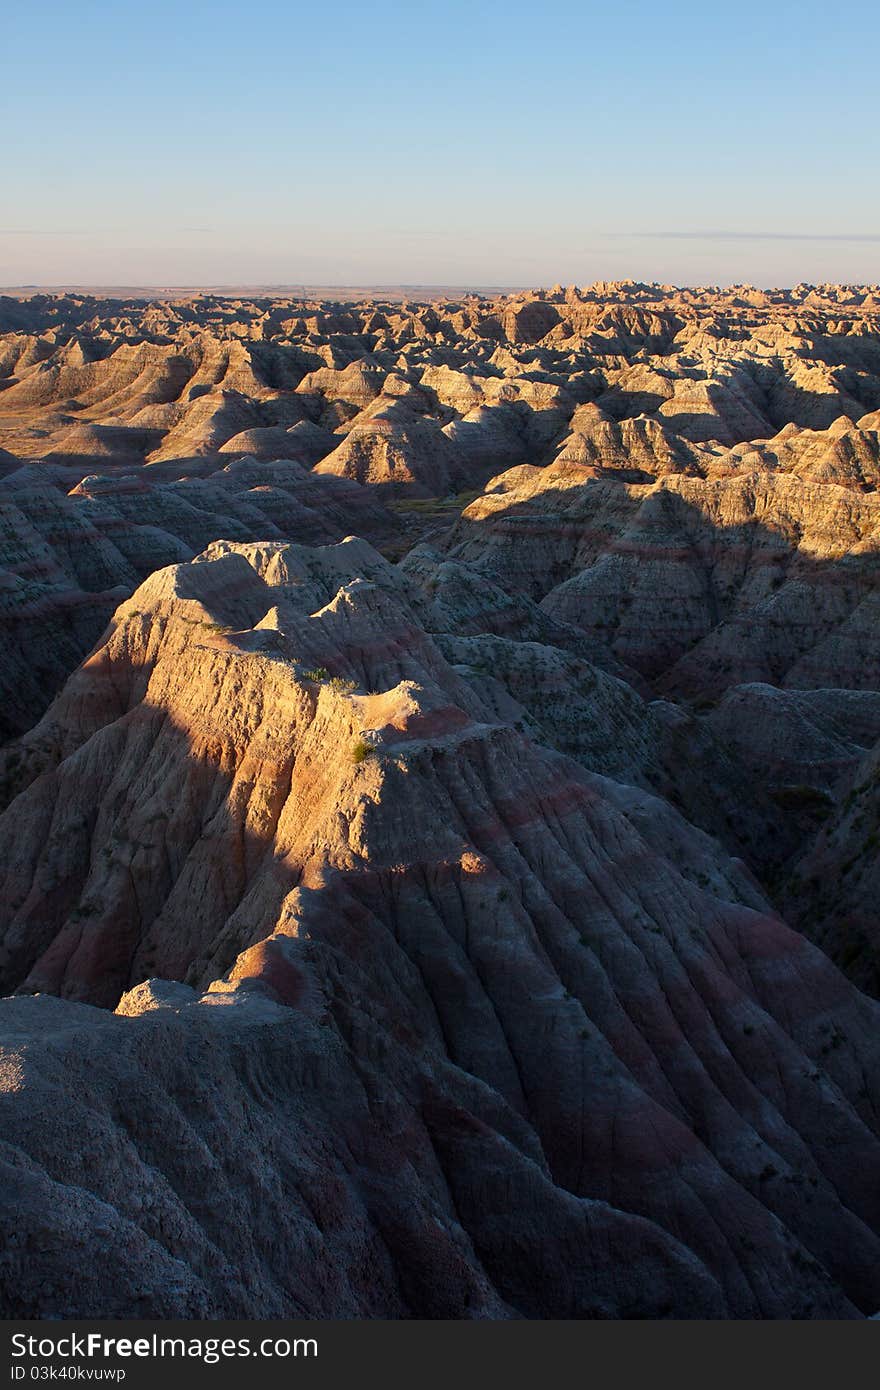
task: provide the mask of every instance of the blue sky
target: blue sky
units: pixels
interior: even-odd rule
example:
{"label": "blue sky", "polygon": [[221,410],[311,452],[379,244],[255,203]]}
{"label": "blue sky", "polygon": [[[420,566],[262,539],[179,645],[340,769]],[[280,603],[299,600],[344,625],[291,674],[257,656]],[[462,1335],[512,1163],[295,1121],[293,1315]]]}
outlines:
{"label": "blue sky", "polygon": [[0,283],[184,284],[315,283],[553,284],[626,276],[691,283],[789,284],[801,279],[880,280],[880,179],[878,173],[880,6],[780,0],[662,4],[636,0],[526,3],[312,3],[92,0],[9,6],[3,20],[4,76],[0,89],[3,141],[0,189]]}

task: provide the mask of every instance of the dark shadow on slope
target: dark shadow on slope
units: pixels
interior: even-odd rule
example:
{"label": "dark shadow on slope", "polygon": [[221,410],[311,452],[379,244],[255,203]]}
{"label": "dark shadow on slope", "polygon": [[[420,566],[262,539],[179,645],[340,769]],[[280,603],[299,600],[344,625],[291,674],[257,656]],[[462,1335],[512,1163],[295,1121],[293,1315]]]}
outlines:
{"label": "dark shadow on slope", "polygon": [[[652,684],[658,695],[686,702],[692,715],[711,714],[726,690],[756,682],[793,691],[831,687],[880,692],[880,553],[870,552],[824,561],[799,552],[784,532],[754,520],[738,526],[716,526],[701,508],[668,487],[634,495],[615,480],[587,478],[582,487],[545,496],[558,500],[554,510],[542,508],[540,499],[503,506],[485,519],[463,517],[446,542],[447,554],[476,568],[497,584],[538,601],[550,616],[581,629]],[[730,779],[731,764],[722,746],[714,761],[702,748],[699,763],[685,723],[668,766],[677,763],[679,773],[659,789],[736,853],[743,854],[773,894],[781,894],[793,863],[822,832],[866,745],[857,746],[831,786],[826,762],[812,764],[807,754],[795,776],[799,753],[792,747],[783,775],[769,762]],[[801,878],[797,902],[785,890],[788,907],[818,940],[830,940],[822,926],[813,874]],[[704,790],[740,826],[734,835],[680,788],[682,772],[696,779],[719,778]],[[736,804],[723,805],[732,785],[737,789]],[[846,947],[834,957],[847,969]]]}
{"label": "dark shadow on slope", "polygon": [[[631,1248],[619,1211],[654,1223],[631,1233],[633,1253],[664,1269],[666,1311],[689,1312],[694,1289],[710,1308],[703,1266],[725,1291],[715,1310],[754,1316],[849,1315],[876,1306],[879,1214],[869,1181],[878,1144],[846,1059],[856,1068],[871,1055],[867,1002],[846,991],[815,952],[805,961],[800,943],[773,919],[678,885],[574,767],[560,759],[542,768],[540,786],[518,786],[534,754],[514,737],[494,771],[486,753],[462,802],[459,754],[441,743],[406,774],[390,765],[382,794],[421,837],[408,864],[389,853],[395,829],[368,859],[305,884],[293,855],[281,862],[274,855],[276,812],[260,832],[244,829],[233,769],[219,734],[143,705],[109,724],[68,760],[80,802],[90,807],[80,840],[67,846],[74,877],[58,882],[63,923],[30,987],[52,988],[51,971],[80,956],[65,993],[113,992],[145,970],[200,982],[234,917],[226,949],[261,948],[250,988],[267,987],[294,1011],[327,1027],[329,1040],[370,1100],[393,1142],[382,1155],[410,1172],[415,1142],[426,1129],[451,1187],[457,1217],[512,1306],[527,1313],[603,1314],[591,1287],[573,1294],[569,1272],[584,1242],[609,1221],[606,1261]],[[458,864],[446,852],[440,820],[418,825],[419,789],[440,787],[466,825],[475,852]],[[819,1041],[800,1023],[800,1010],[832,1008],[851,1034],[820,1063],[833,1083],[821,1104],[804,1070],[816,1067]],[[384,1238],[405,1266],[407,1298],[418,1308],[436,1308],[396,1211],[382,1224]],[[241,1048],[246,1096],[272,1109],[273,1074]],[[355,1126],[344,1125],[358,1184],[369,1183],[372,1150]],[[77,869],[109,850],[103,900],[74,880]],[[304,889],[298,917],[278,944],[264,942],[295,886]],[[628,1291],[623,1311],[658,1314],[653,1280],[644,1292]],[[584,1199],[606,1204],[585,1224],[579,1205],[562,1221],[562,1208]],[[184,900],[159,937],[152,931],[176,890]],[[136,781],[113,785],[128,740]],[[273,808],[288,792],[288,769],[273,767]],[[523,1212],[534,1211],[528,1241],[519,1240]],[[189,828],[184,839],[173,822],[178,807]],[[493,1193],[492,1219],[486,1220],[486,1182]],[[555,1234],[544,1242],[538,1212]]]}

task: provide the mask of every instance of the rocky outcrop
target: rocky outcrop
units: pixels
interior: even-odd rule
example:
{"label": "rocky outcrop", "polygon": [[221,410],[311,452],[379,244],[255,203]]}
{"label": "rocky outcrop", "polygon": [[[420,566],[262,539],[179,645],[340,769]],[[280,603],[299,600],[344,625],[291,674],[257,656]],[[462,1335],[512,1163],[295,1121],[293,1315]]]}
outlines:
{"label": "rocky outcrop", "polygon": [[[117,1020],[68,1003],[13,1001],[7,1094],[19,1205],[42,1233],[78,1218],[87,1240],[143,1252],[138,1274],[114,1254],[118,1306],[167,1313],[247,1311],[257,1296],[279,1311],[460,1314],[852,1316],[876,1307],[880,1212],[875,1209],[877,1012],[804,937],[784,927],[744,869],[652,794],[597,774],[537,742],[423,630],[399,574],[358,541],[325,550],[233,546],[153,575],[117,613],[106,636],[28,740],[42,770],[0,818],[4,984],[120,1007]],[[26,1118],[81,1092],[80,1074],[106,1134],[100,1162],[70,1156],[63,1130],[34,1127]],[[27,1285],[30,1310],[89,1313],[108,1294],[52,1275],[57,1262],[44,1255]],[[228,1214],[225,1191],[203,1177],[216,1163],[227,1175],[233,1151],[252,1177]],[[199,1139],[200,1093],[174,1079],[192,1075],[196,1055],[222,1121]],[[158,1011],[138,983],[154,975],[188,983],[203,1000],[158,988]],[[317,1288],[291,1287],[305,1240]],[[613,1279],[593,1240],[628,1257]],[[321,1153],[322,1189],[311,1192],[305,1153]],[[432,1274],[440,1241],[456,1293]],[[24,1024],[45,1040],[17,1061]],[[362,1284],[380,1238],[381,1274]],[[118,1185],[123,1142],[134,1184]],[[150,1087],[138,1086],[140,1057],[150,1057]],[[228,1229],[212,1259],[220,1207]],[[571,1279],[570,1241],[586,1273]],[[257,1221],[253,1202],[274,1193]]]}
{"label": "rocky outcrop", "polygon": [[337,540],[356,526],[378,541],[390,534],[391,518],[373,496],[343,479],[317,477],[295,462],[260,464],[252,459],[237,461],[203,479],[161,482],[143,470],[129,477],[90,474],[67,494],[55,486],[56,473],[41,481],[39,468],[21,469],[0,481],[0,740],[21,733],[37,719],[63,681],[97,639],[120,599],[157,566],[191,558],[215,538],[248,539]]}
{"label": "rocky outcrop", "polygon": [[[152,983],[125,997],[116,1016],[46,997],[0,1003],[3,1205],[0,1307],[7,1316],[286,1317],[597,1317],[636,1314],[666,1316],[680,1298],[691,1315],[719,1313],[723,1305],[717,1282],[683,1245],[653,1223],[603,1203],[577,1197],[554,1181],[531,1129],[502,1097],[450,1062],[413,1055],[391,1076],[378,1061],[381,1050],[397,1050],[392,1022],[351,1019],[351,1027],[371,1030],[373,1059],[355,1064],[345,1019],[337,1020],[319,1000],[313,1011],[280,1006],[254,993],[196,995],[186,987]],[[608,1249],[626,1256],[607,1272]]]}
{"label": "rocky outcrop", "polygon": [[[851,424],[880,408],[880,356],[875,343],[880,315],[877,287],[826,287],[774,292],[691,290],[621,283],[428,304],[360,303],[344,307],[290,300],[228,301],[209,296],[150,303],[65,296],[3,301],[0,317],[0,446],[19,458],[53,457],[74,463],[103,458],[111,465],[212,456],[222,450],[268,457],[300,457],[285,446],[285,435],[299,423],[344,435],[355,420],[362,431],[396,399],[420,416],[437,411],[463,449],[458,468],[471,471],[470,487],[483,481],[483,459],[493,434],[501,447],[490,473],[515,462],[544,462],[543,452],[563,437],[575,405],[596,399],[606,417],[622,425],[645,419],[672,437],[660,453],[706,447],[717,450],[769,438],[786,429],[823,433],[843,419]],[[408,478],[405,458],[384,455],[373,427],[350,467],[426,488],[448,486],[446,471],[424,458],[440,449],[408,440],[419,464]],[[830,466],[859,480],[864,472],[861,448]],[[514,454],[511,431],[525,438],[525,456]]]}
{"label": "rocky outcrop", "polygon": [[876,740],[838,787],[826,810],[824,822],[793,866],[781,896],[793,921],[824,949],[859,987],[880,997],[880,914],[877,909],[880,874],[878,851],[880,838],[880,742]]}
{"label": "rocky outcrop", "polygon": [[565,461],[544,469],[517,468],[491,481],[482,495],[467,507],[444,547],[451,558],[467,562],[507,588],[521,589],[556,620],[578,626],[665,692],[696,698],[714,697],[732,685],[756,681],[807,688],[831,685],[876,690],[880,677],[872,617],[877,601],[874,556],[880,519],[877,497],[845,487],[807,483],[792,475],[750,472],[708,480],[676,474],[651,483],[627,483],[614,476],[585,476],[579,464]]}
{"label": "rocky outcrop", "polygon": [[880,677],[877,589],[880,289],[871,287],[685,289],[623,281],[500,296],[377,296],[347,305],[302,297],[134,300],[45,295],[0,301],[0,985],[1,1310],[31,1317],[860,1317],[880,1307],[878,896]]}
{"label": "rocky outcrop", "polygon": [[317,474],[330,474],[396,491],[405,490],[420,496],[439,496],[459,487],[469,480],[439,424],[413,412],[405,402],[380,396],[349,423],[343,442],[315,466]]}

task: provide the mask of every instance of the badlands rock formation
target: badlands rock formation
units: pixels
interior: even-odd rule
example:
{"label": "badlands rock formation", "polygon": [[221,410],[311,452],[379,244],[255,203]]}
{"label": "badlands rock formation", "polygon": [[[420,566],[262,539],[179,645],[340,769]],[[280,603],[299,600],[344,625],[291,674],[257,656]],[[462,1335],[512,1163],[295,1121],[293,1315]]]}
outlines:
{"label": "badlands rock formation", "polygon": [[297,462],[288,460],[267,465],[247,456],[200,475],[154,477],[148,470],[118,476],[91,473],[70,487],[71,475],[51,464],[28,464],[0,479],[0,630],[4,644],[0,664],[0,738],[26,731],[71,670],[95,642],[120,599],[158,566],[190,558],[218,535],[237,540],[290,538],[303,540],[340,539],[352,525],[378,541],[391,535],[391,519],[376,497],[340,479],[319,477]]}
{"label": "badlands rock formation", "polygon": [[0,912],[1,1310],[31,1316],[860,1317],[880,1308],[880,927],[878,921],[880,290],[837,286],[683,291],[626,282],[503,298],[339,304],[301,300],[0,300]]}

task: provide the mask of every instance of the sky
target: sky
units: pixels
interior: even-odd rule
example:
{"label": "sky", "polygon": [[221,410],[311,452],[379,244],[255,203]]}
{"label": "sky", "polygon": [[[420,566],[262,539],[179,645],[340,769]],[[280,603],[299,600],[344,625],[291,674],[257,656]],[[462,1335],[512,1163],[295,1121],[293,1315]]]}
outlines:
{"label": "sky", "polygon": [[44,0],[7,7],[3,19],[4,74],[0,89],[0,285],[553,285],[620,277],[685,284],[789,285],[801,281],[880,282],[880,178],[878,172],[880,9],[875,0],[830,5],[827,0],[677,0],[550,0],[301,2],[297,0],[148,0]]}

